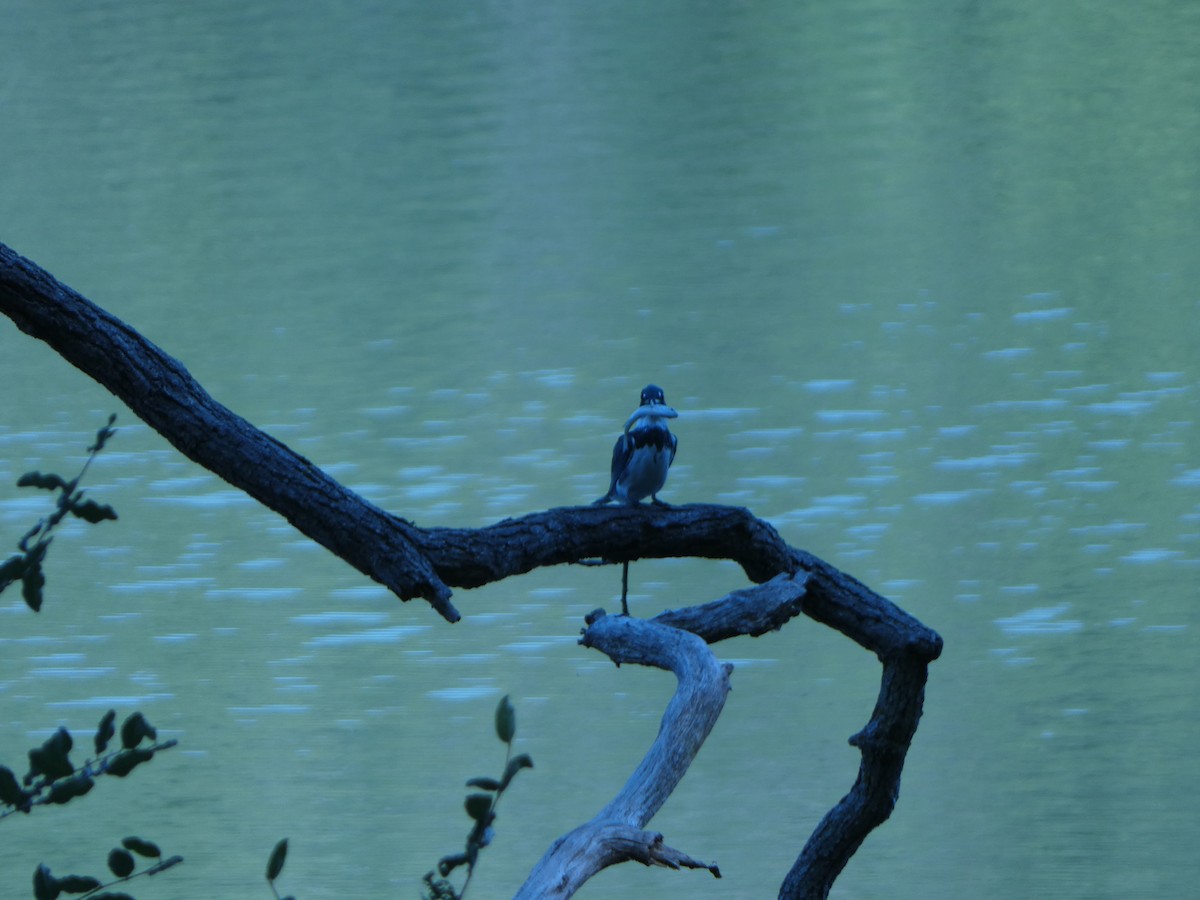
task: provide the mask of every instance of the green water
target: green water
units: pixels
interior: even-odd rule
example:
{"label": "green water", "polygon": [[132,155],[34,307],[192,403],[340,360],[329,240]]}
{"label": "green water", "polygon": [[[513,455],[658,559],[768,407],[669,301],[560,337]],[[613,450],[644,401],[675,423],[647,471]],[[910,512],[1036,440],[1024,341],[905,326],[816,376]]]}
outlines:
{"label": "green water", "polygon": [[[603,494],[611,441],[648,380],[678,409],[679,454],[663,499],[746,504],[785,535],[891,597],[945,636],[895,816],[869,839],[838,882],[835,897],[1182,897],[1196,883],[1197,568],[1200,563],[1200,466],[1195,435],[1200,308],[1200,8],[1190,4],[897,4],[285,4],[13,3],[0,36],[0,238],[158,342],[220,399],[379,504],[424,525],[473,525]],[[612,666],[574,645],[584,613],[615,602],[616,570],[557,568],[455,596],[466,620],[451,628],[418,602],[404,606],[185,459],[49,350],[0,321],[0,530],[12,544],[44,508],[12,482],[29,467],[68,472],[110,410],[122,429],[89,478],[94,497],[118,507],[121,522],[66,532],[52,549],[46,607],[36,618],[7,593],[0,608],[0,761],[20,769],[25,750],[62,722],[85,735],[108,707],[141,710],[181,747],[81,802],[4,822],[0,895],[27,896],[33,867],[99,872],[111,841],[138,832],[188,860],[138,897],[257,896],[269,848],[286,834],[293,849],[280,887],[303,898],[414,897],[420,876],[465,836],[461,782],[502,764],[489,722],[502,693],[518,706],[518,747],[536,760],[511,791],[471,893],[510,896],[548,844],[605,803],[654,737],[670,676]],[[581,896],[772,897],[807,834],[854,780],[858,756],[845,742],[868,718],[879,679],[875,661],[839,636],[803,620],[775,635],[718,648],[736,667],[727,710],[686,780],[652,826],[726,878],[623,867],[600,874]],[[690,560],[637,563],[631,573],[635,614],[707,600],[745,583],[733,566]]]}

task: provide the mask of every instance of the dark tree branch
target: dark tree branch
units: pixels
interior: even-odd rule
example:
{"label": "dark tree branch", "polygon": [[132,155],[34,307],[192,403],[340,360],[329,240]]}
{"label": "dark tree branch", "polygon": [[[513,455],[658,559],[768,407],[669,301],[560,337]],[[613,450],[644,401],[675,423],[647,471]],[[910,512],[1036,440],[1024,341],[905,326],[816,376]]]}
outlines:
{"label": "dark tree branch", "polygon": [[734,560],[753,582],[765,582],[778,575],[807,573],[809,580],[803,613],[833,628],[875,653],[881,659],[911,651],[931,660],[940,655],[941,637],[891,602],[815,556],[788,546],[773,527],[742,508],[703,504],[668,507],[562,507],[474,529],[435,528],[419,531],[415,539],[443,582],[451,586],[475,587],[541,567],[601,557],[615,562],[645,558],[698,557]]}
{"label": "dark tree branch", "polygon": [[[928,664],[941,654],[941,637],[891,602],[819,558],[786,544],[774,528],[743,509],[712,505],[626,508],[568,507],[536,513],[477,529],[422,529],[371,504],[333,480],[312,463],[215,401],[178,362],[134,330],[0,243],[0,312],[114,393],[182,453],[277,512],[305,534],[406,600],[422,596],[449,622],[460,618],[450,601],[451,587],[476,587],[546,565],[581,563],[597,557],[616,562],[652,557],[699,557],[736,560],[752,582],[767,585],[701,608],[664,613],[658,620],[693,631],[710,641],[777,628],[799,612],[842,633],[876,655],[884,665],[880,697],[868,725],[850,740],[863,754],[858,778],[852,789],[823,820],[802,851],[780,894],[786,897],[825,897],[835,878],[872,828],[887,818],[896,802],[903,762],[921,715]],[[755,623],[740,631],[730,622],[753,610]]]}
{"label": "dark tree branch", "polygon": [[721,599],[705,604],[677,610],[668,610],[654,617],[651,621],[690,632],[711,644],[729,638],[746,635],[756,637],[782,628],[789,620],[802,612],[809,577],[807,573],[779,575],[764,584],[732,593]]}
{"label": "dark tree branch", "polygon": [[436,575],[414,541],[418,529],[371,504],[324,473],[318,467],[214,400],[181,364],[133,329],[0,243],[0,310],[26,333],[47,343],[69,362],[103,385],[182,453],[283,516],[298,529],[405,600],[422,596],[450,622],[460,617],[449,601],[450,590]]}
{"label": "dark tree branch", "polygon": [[927,674],[926,662],[914,656],[892,659],[884,663],[881,689],[874,712],[867,726],[849,739],[852,746],[858,747],[862,756],[858,777],[850,792],[827,813],[811,836],[784,881],[779,894],[780,900],[824,900],[838,875],[871,831],[889,817],[897,801],[903,764],[920,717]]}
{"label": "dark tree branch", "polygon": [[740,563],[753,581],[767,580],[781,572],[791,572],[788,549],[773,528],[742,509],[712,505],[613,507],[562,507],[505,520],[483,528],[434,528],[421,531],[420,545],[441,579],[450,586],[472,588],[545,566],[573,563],[595,565],[597,556],[610,563],[622,563],[642,558],[695,557],[730,559]]}

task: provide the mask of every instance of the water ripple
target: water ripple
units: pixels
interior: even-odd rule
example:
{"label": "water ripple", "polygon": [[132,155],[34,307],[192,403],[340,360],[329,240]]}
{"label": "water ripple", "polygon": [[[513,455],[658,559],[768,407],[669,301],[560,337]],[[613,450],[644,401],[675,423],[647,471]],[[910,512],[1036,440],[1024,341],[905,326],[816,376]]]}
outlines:
{"label": "water ripple", "polygon": [[1065,634],[1078,632],[1084,628],[1082,622],[1075,620],[1062,620],[1057,618],[1069,610],[1071,604],[1061,604],[1051,607],[1036,607],[1014,616],[996,619],[995,623],[1007,634],[1018,635]]}

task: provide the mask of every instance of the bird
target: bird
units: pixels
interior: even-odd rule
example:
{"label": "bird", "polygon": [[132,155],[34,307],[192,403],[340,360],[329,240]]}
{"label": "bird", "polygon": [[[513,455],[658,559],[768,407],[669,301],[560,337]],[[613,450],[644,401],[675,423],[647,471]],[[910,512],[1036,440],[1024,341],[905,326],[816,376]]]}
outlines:
{"label": "bird", "polygon": [[[613,448],[609,489],[605,495],[594,501],[593,505],[604,505],[614,500],[626,506],[638,506],[647,495],[655,505],[667,506],[656,497],[665,484],[669,469],[676,455],[678,439],[669,429],[666,420],[679,417],[677,411],[666,404],[663,389],[650,383],[640,394],[640,405],[628,419]],[[627,600],[629,563],[626,559],[623,563],[621,604],[623,615],[629,615]]]}
{"label": "bird", "polygon": [[637,506],[647,495],[655,505],[667,505],[656,498],[666,482],[668,471],[676,455],[678,440],[670,431],[666,420],[679,417],[677,411],[666,404],[663,389],[651,383],[641,391],[639,406],[626,422],[623,433],[617,439],[612,452],[610,485],[606,494],[594,501],[593,505],[604,505],[615,500],[624,505]]}

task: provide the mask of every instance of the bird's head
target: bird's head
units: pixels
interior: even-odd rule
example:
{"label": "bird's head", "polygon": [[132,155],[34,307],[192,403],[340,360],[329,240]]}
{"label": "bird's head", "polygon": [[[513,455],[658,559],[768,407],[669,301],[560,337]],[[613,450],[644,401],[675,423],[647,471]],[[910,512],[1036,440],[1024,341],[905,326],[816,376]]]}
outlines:
{"label": "bird's head", "polygon": [[625,429],[627,433],[634,424],[643,419],[672,419],[678,417],[678,412],[665,404],[665,398],[663,390],[657,386],[652,384],[646,386],[641,393],[640,406],[629,418],[625,424]]}
{"label": "bird's head", "polygon": [[663,390],[655,384],[649,384],[641,391],[640,402],[640,406],[657,405],[665,405],[665,396]]}

